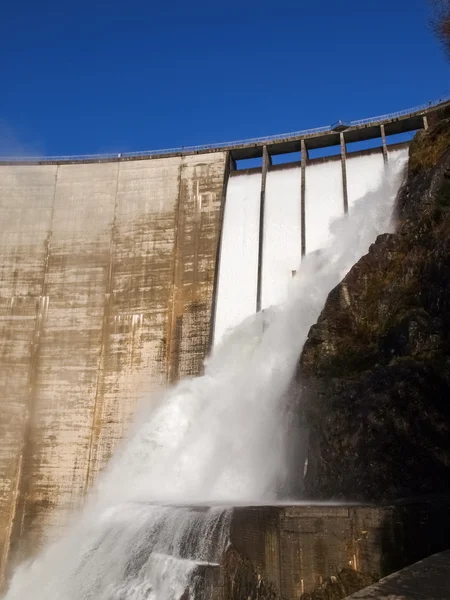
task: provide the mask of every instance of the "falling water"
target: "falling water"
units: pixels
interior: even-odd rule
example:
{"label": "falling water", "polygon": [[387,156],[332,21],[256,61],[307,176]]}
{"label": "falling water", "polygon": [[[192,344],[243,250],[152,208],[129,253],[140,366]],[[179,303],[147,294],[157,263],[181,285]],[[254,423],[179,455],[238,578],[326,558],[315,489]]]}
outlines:
{"label": "falling water", "polygon": [[195,574],[202,565],[218,563],[226,545],[230,512],[224,507],[243,502],[275,503],[289,476],[286,455],[286,432],[289,426],[289,413],[286,408],[292,377],[310,326],[316,321],[328,294],[381,232],[390,231],[392,207],[406,157],[399,156],[391,162],[377,190],[369,192],[352,206],[350,215],[332,223],[328,247],[306,257],[292,282],[289,298],[284,305],[249,318],[225,336],[206,363],[204,376],[183,381],[167,392],[151,410],[141,412],[129,439],[116,454],[88,500],[83,513],[75,518],[65,535],[33,561],[16,569],[5,600],[177,600],[187,591],[195,597]]}

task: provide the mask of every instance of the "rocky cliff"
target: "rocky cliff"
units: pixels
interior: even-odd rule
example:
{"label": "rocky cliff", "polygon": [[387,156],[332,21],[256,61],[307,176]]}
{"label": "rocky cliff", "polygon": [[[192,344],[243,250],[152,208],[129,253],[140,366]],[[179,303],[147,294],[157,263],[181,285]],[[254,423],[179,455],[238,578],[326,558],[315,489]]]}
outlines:
{"label": "rocky cliff", "polygon": [[300,360],[297,378],[303,390],[301,410],[310,428],[310,444],[305,484],[308,497],[377,501],[415,495],[450,491],[450,112],[424,132],[418,133],[411,146],[407,177],[397,200],[397,233],[380,236],[365,255],[330,294],[317,324],[312,327]]}

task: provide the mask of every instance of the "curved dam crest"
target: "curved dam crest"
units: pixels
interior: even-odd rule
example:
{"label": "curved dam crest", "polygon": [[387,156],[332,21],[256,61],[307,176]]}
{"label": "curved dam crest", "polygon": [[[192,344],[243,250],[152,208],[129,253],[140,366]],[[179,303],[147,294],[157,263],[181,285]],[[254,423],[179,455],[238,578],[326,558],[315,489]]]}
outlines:
{"label": "curved dam crest", "polygon": [[171,157],[67,164],[0,164],[0,326],[1,330],[0,379],[2,410],[0,418],[0,582],[12,565],[33,554],[66,523],[68,515],[77,507],[127,431],[138,402],[145,392],[156,392],[183,377],[199,375],[211,344],[244,318],[279,301],[285,295],[303,254],[318,250],[326,240],[332,219],[352,208],[354,201],[379,185],[386,162],[405,159],[407,149],[384,145],[352,156],[341,142],[339,156],[310,161],[306,147],[300,164],[270,166],[270,154],[265,145],[263,167],[253,172],[236,170],[232,151],[220,151]]}

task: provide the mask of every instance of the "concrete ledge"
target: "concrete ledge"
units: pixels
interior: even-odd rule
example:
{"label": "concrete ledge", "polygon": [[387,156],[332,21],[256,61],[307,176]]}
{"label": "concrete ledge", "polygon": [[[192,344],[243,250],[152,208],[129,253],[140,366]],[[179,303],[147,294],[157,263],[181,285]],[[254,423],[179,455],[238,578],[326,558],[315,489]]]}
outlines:
{"label": "concrete ledge", "polygon": [[417,600],[421,599],[436,600],[450,599],[450,550],[431,556],[385,578],[379,582],[348,597],[349,600]]}
{"label": "concrete ledge", "polygon": [[[270,597],[291,600],[314,598],[343,598],[361,588],[432,554],[446,549],[450,544],[450,498],[435,499],[411,500],[388,506],[332,505],[251,506],[234,508],[231,524],[230,545],[234,553],[231,571],[226,556],[223,562],[225,589],[246,589],[246,596],[227,593],[226,600],[248,600],[251,581],[262,582],[270,592]],[[329,596],[325,592],[336,578],[342,583],[339,596]],[[348,577],[348,571],[354,571],[355,577]],[[346,588],[345,579],[350,582]]]}

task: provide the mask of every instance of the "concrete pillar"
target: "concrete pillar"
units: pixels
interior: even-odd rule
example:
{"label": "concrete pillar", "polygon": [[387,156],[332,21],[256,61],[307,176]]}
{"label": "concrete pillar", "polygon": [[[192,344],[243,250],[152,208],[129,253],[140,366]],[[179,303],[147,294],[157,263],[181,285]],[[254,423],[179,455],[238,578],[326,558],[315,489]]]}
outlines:
{"label": "concrete pillar", "polygon": [[427,130],[428,128],[428,120],[426,115],[423,115],[423,126],[424,130]]}
{"label": "concrete pillar", "polygon": [[344,208],[344,213],[347,214],[348,212],[348,197],[347,184],[346,161],[346,146],[345,141],[344,134],[342,131],[340,134],[341,160],[342,172],[343,196]]}
{"label": "concrete pillar", "polygon": [[308,153],[305,142],[304,140],[301,140],[301,257],[305,256],[306,250],[306,182],[306,166],[308,158]]}
{"label": "concrete pillar", "polygon": [[265,198],[265,193],[267,173],[271,160],[266,145],[263,149],[262,178],[261,181],[260,204],[259,229],[258,260],[257,288],[256,309],[257,313],[261,310],[262,292],[262,281],[263,259],[264,229]]}
{"label": "concrete pillar", "polygon": [[231,171],[236,170],[236,162],[232,157],[230,152],[227,152],[225,162],[224,178],[223,183],[222,194],[218,228],[217,245],[215,265],[211,312],[210,328],[209,333],[209,354],[214,346],[214,336],[216,313],[219,280],[220,274],[220,267],[222,244],[223,227],[226,202],[227,189],[230,173]]}
{"label": "concrete pillar", "polygon": [[388,153],[386,141],[385,131],[384,124],[381,124],[380,127],[382,141],[383,157],[385,164],[387,164],[388,160]]}

